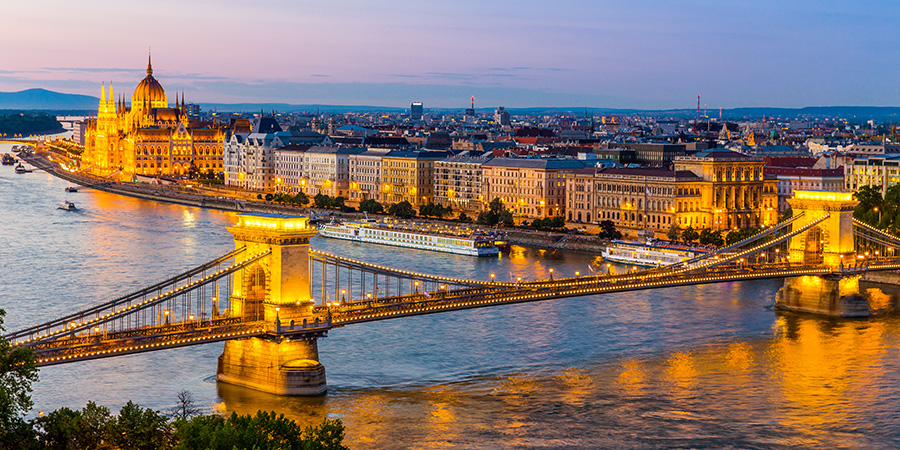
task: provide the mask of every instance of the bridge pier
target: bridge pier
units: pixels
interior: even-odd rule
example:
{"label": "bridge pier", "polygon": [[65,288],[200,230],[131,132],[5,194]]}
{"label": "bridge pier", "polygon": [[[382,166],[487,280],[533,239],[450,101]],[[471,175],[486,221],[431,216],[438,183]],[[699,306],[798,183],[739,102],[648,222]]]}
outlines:
{"label": "bridge pier", "polygon": [[870,310],[867,296],[859,291],[859,275],[839,277],[804,276],[785,279],[784,286],[776,292],[775,309],[816,314],[835,317],[856,318],[870,317]]}
{"label": "bridge pier", "polygon": [[317,338],[291,340],[283,338],[253,338],[226,341],[224,353],[218,358],[217,381],[236,385],[278,395],[293,396],[314,396],[324,394],[327,389],[325,369],[318,359]]}
{"label": "bridge pier", "polygon": [[224,350],[218,361],[216,380],[279,395],[306,396],[320,395],[326,392],[325,369],[318,360],[317,337],[324,336],[324,332],[300,336],[283,333],[281,326],[275,324],[319,322],[311,312],[313,303],[309,287],[308,254],[309,240],[318,232],[308,224],[308,218],[269,214],[240,215],[238,224],[227,229],[234,235],[236,248],[246,247],[248,256],[271,250],[271,256],[242,272],[241,276],[234,278],[229,298],[231,307],[230,315],[243,318],[247,322],[262,322],[268,329],[268,333],[261,337],[226,341]]}

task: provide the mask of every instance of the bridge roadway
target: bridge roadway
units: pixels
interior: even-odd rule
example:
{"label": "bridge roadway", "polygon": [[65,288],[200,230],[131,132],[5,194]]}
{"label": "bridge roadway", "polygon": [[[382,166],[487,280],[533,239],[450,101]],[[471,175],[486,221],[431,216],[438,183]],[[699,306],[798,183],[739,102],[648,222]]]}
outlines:
{"label": "bridge roadway", "polygon": [[782,263],[747,265],[738,264],[688,272],[664,272],[628,274],[614,276],[598,275],[521,283],[517,286],[480,286],[441,292],[416,294],[370,301],[345,302],[341,304],[315,307],[307,323],[289,325],[245,320],[224,315],[202,321],[198,320],[185,323],[156,325],[108,333],[67,334],[63,337],[45,341],[33,347],[38,366],[46,366],[257,336],[300,338],[310,339],[325,336],[330,329],[360,323],[427,314],[560,298],[714,283],[807,276],[839,277],[877,271],[900,269],[900,257],[881,257],[858,265],[838,268],[819,265],[792,266]]}

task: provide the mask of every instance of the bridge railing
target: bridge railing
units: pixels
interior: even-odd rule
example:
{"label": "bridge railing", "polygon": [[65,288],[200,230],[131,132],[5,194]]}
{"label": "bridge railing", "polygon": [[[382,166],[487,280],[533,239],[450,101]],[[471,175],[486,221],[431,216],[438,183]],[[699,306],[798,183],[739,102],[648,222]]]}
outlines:
{"label": "bridge railing", "polygon": [[[129,295],[127,301],[115,300],[104,304],[102,309],[93,308],[89,314],[77,313],[49,322],[53,326],[31,327],[28,332],[17,332],[13,345],[34,346],[48,340],[81,335],[96,335],[180,323],[188,323],[207,319],[211,321],[227,315],[231,285],[231,276],[272,253],[268,250],[221,268],[220,266],[240,252],[232,252],[216,260],[218,264],[208,263],[187,272],[193,276],[180,275],[176,277],[181,283],[154,284],[157,288],[140,290],[141,295]],[[223,299],[219,282],[226,279]],[[163,287],[169,290],[160,291]]]}

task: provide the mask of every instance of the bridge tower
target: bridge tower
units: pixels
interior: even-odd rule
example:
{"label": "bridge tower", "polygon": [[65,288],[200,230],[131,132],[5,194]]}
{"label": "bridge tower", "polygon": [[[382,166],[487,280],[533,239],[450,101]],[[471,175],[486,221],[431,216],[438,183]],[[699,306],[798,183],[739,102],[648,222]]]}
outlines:
{"label": "bridge tower", "polygon": [[310,288],[308,251],[309,241],[317,232],[309,223],[308,218],[273,214],[238,215],[238,223],[228,229],[234,237],[236,249],[246,246],[247,250],[241,254],[246,258],[271,250],[271,255],[244,269],[241,275],[233,278],[230,295],[231,317],[241,317],[247,322],[260,321],[272,330],[262,337],[226,341],[224,350],[218,361],[217,380],[280,395],[320,395],[326,391],[325,369],[318,361],[317,338],[305,335],[301,338],[294,338],[282,332],[281,325],[313,319]]}
{"label": "bridge tower", "polygon": [[[791,238],[788,245],[788,255],[790,264],[823,265],[838,269],[857,263],[852,220],[854,208],[858,203],[850,192],[797,190],[789,201],[794,215],[803,214],[793,225],[796,230],[828,214],[828,217],[805,232]],[[775,307],[780,309],[843,317],[868,317],[869,311],[867,300],[859,291],[859,276],[845,276],[835,275],[826,277],[806,276],[785,279],[784,285],[776,294]]]}

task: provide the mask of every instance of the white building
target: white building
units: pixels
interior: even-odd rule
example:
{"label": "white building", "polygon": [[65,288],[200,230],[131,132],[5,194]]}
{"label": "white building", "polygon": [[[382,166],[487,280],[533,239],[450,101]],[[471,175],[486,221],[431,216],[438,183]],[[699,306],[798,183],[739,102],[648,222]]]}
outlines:
{"label": "white building", "polygon": [[315,146],[310,148],[304,153],[303,162],[303,179],[299,182],[306,185],[305,193],[310,196],[321,194],[336,197],[340,196],[347,199],[349,192],[349,163],[350,155],[364,152],[364,148],[352,147],[335,147]]}
{"label": "white building", "polygon": [[349,174],[350,178],[349,195],[348,201],[358,203],[364,200],[369,199],[382,202],[382,157],[390,151],[390,149],[382,149],[370,148],[364,152],[349,155]]}
{"label": "white building", "polygon": [[303,175],[303,164],[305,152],[312,146],[309,145],[291,144],[282,147],[275,150],[275,175],[276,191],[288,194],[295,195],[304,190],[306,181]]}

